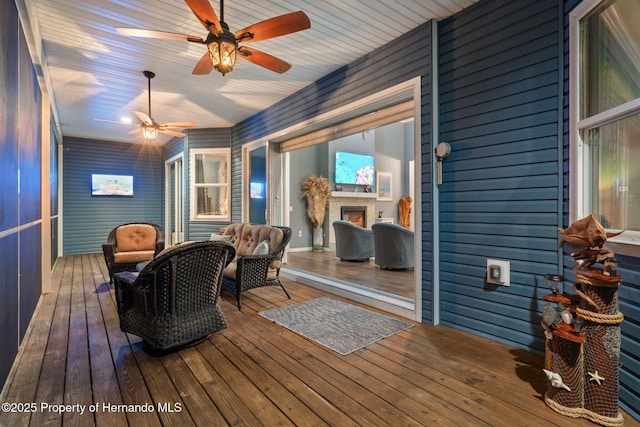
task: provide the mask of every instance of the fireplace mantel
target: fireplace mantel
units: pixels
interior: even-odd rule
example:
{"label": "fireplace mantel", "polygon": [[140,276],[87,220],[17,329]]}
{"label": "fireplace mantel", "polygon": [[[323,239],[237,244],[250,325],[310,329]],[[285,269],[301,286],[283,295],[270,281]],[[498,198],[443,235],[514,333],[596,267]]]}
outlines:
{"label": "fireplace mantel", "polygon": [[333,191],[329,200],[329,239],[330,245],[335,245],[335,236],[332,224],[333,222],[341,219],[341,207],[346,206],[360,206],[366,209],[366,223],[368,228],[375,223],[376,211],[376,193],[357,192]]}
{"label": "fireplace mantel", "polygon": [[376,193],[358,192],[336,191],[332,191],[331,195],[332,197],[355,198],[370,198],[374,199],[377,197]]}

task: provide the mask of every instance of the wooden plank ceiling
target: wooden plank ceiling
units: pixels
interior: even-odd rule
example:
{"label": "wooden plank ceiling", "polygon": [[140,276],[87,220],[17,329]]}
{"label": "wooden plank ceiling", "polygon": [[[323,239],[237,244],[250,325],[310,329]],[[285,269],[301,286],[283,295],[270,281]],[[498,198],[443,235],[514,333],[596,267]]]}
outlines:
{"label": "wooden plank ceiling", "polygon": [[[206,38],[207,33],[184,1],[172,0],[16,0],[37,68],[54,104],[54,118],[64,136],[135,142],[141,137],[127,134],[131,127],[117,122],[125,116],[137,121],[132,110],[148,112],[148,84],[142,70],[151,70],[157,75],[151,82],[151,113],[156,122],[195,121],[199,128],[228,127],[275,103],[327,74],[377,48],[431,19],[442,19],[472,4],[478,0],[331,0],[319,2],[312,0],[277,0],[227,1],[224,5],[224,18],[232,32],[263,20],[298,10],[304,11],[310,17],[311,29],[254,43],[252,47],[289,62],[293,68],[280,75],[239,58],[233,72],[223,76],[215,71],[207,75],[194,76],[190,72],[206,50],[206,45],[177,41],[127,37],[116,32],[115,27],[129,27],[180,33]],[[220,5],[214,0],[211,4],[220,18]],[[99,119],[117,121],[110,124]],[[162,143],[170,138],[163,136]]]}

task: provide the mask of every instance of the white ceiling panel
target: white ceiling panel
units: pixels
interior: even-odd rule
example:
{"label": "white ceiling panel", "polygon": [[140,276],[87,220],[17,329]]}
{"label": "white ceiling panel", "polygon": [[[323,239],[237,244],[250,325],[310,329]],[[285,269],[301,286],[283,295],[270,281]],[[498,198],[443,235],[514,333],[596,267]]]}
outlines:
{"label": "white ceiling panel", "polygon": [[[48,91],[54,104],[55,117],[64,136],[135,142],[141,137],[127,134],[132,127],[118,122],[123,116],[135,120],[132,110],[148,112],[148,82],[142,70],[152,70],[156,75],[151,82],[151,114],[156,122],[195,121],[199,128],[224,127],[231,126],[279,101],[329,73],[357,59],[431,19],[442,19],[472,4],[477,0],[325,0],[278,0],[228,1],[224,3],[224,19],[232,32],[269,18],[300,10],[310,16],[311,29],[271,39],[251,43],[249,47],[268,53],[291,64],[292,68],[284,74],[278,74],[239,58],[233,71],[224,76],[214,70],[209,75],[191,75],[192,69],[206,50],[206,45],[179,41],[129,37],[116,32],[115,27],[129,27],[186,34],[206,38],[207,32],[183,0],[83,0],[17,0],[23,21],[33,34],[30,43],[34,58],[42,68]],[[220,19],[220,4],[214,0],[211,5]],[[161,143],[171,138],[162,136]]]}

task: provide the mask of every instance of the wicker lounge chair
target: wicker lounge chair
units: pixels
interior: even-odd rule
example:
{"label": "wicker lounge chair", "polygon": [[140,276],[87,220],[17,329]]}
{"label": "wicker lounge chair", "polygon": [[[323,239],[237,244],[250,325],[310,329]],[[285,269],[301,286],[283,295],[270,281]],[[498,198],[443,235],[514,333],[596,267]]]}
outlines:
{"label": "wicker lounge chair", "polygon": [[[223,289],[233,294],[236,298],[238,309],[241,310],[241,294],[246,291],[265,286],[280,286],[287,297],[291,298],[279,278],[279,274],[285,249],[291,238],[291,228],[282,226],[254,225],[243,223],[229,225],[225,230],[225,235],[231,235],[231,243],[236,249],[236,258],[225,270],[223,280]],[[259,243],[264,241],[268,242],[268,249],[266,254],[255,254],[255,250]]]}
{"label": "wicker lounge chair", "polygon": [[228,243],[217,241],[205,242],[187,242],[168,248],[141,269],[140,273],[132,272],[121,272],[114,275],[117,304],[121,330],[140,336],[146,350],[164,351],[193,345],[205,339],[210,334],[226,327],[227,323],[218,305],[222,272],[235,255],[235,249]]}

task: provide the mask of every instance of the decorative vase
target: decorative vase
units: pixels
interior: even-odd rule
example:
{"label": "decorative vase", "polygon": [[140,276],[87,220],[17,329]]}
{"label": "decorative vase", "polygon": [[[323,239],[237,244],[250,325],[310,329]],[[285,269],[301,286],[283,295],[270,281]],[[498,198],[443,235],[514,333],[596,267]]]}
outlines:
{"label": "decorative vase", "polygon": [[313,228],[313,243],[312,245],[313,251],[322,251],[323,249],[324,244],[323,239],[323,229],[321,228]]}

